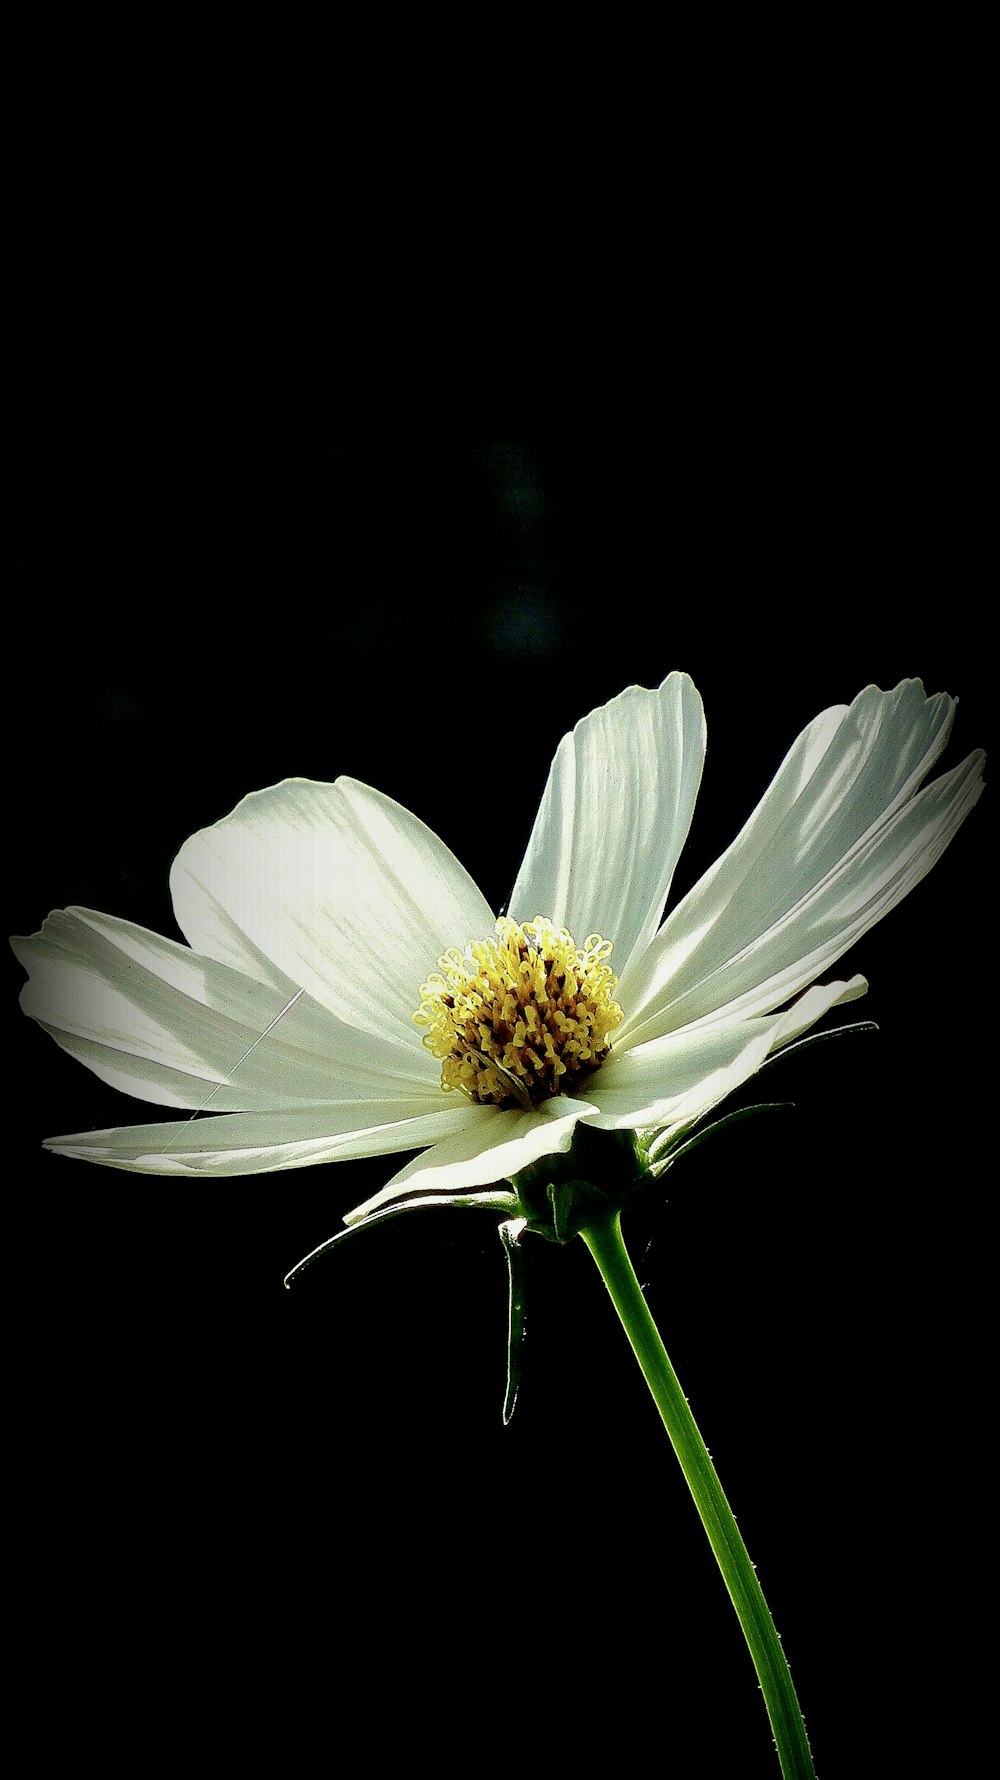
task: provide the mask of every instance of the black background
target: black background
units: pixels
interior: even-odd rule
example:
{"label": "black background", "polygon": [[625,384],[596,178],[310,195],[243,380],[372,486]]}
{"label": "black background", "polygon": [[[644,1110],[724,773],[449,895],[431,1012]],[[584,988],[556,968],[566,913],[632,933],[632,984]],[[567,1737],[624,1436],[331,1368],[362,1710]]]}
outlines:
{"label": "black background", "polygon": [[[89,904],[175,936],[166,877],[180,843],[251,790],[289,775],[369,779],[435,827],[498,906],[512,883],[554,747],[568,726],[626,685],[687,668],[705,697],[710,750],[676,895],[712,862],[756,803],[797,731],[826,705],[913,674],[962,698],[946,765],[987,740],[981,466],[944,393],[917,379],[845,381],[842,362],[817,384],[716,391],[657,432],[579,426],[571,439],[496,444],[393,434],[336,441],[319,425],[185,402],[125,403],[97,426],[62,415],[26,444],[19,495],[8,782],[10,931],[33,932],[51,906]],[[597,1762],[622,1711],[636,1747],[703,1748],[701,1773],[776,1772],[751,1662],[661,1427],[582,1245],[530,1247],[526,1377],[513,1426],[502,1429],[506,1272],[492,1219],[442,1211],[400,1220],[347,1246],[286,1294],[282,1274],[391,1172],[385,1159],[211,1185],[118,1174],[42,1153],[43,1136],[143,1118],[24,1021],[14,1025],[7,1122],[16,1204],[28,1214],[12,1256],[24,1533],[35,1579],[28,1612],[80,1734],[105,1723],[121,1695],[181,1745],[205,1708],[201,1751],[284,1749],[343,1714],[389,1763],[422,1744],[475,1769],[485,1747],[545,1760],[569,1717],[580,1757]],[[874,1018],[881,1030],[814,1049],[767,1072],[766,1089],[797,1109],[747,1123],[700,1150],[625,1225],[649,1301],[726,1486],[789,1654],[822,1776],[874,1771],[883,1745],[933,1740],[974,1638],[967,1605],[979,1568],[983,1181],[987,801],[930,876],[839,968],[869,976],[868,999],[834,1018]]]}

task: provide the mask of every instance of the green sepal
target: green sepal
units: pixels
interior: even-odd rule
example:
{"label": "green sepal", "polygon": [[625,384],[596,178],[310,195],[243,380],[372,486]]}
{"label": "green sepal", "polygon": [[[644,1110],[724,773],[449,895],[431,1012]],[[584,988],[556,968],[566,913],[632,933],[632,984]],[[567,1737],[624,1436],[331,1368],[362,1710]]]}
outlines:
{"label": "green sepal", "polygon": [[877,1032],[879,1028],[876,1022],[868,1020],[847,1023],[812,1033],[791,1041],[772,1052],[761,1065],[759,1073],[794,1053],[845,1035],[852,1034]]}
{"label": "green sepal", "polygon": [[644,1151],[634,1131],[596,1131],[581,1123],[576,1126],[572,1144],[566,1153],[547,1155],[519,1172],[511,1181],[526,1228],[553,1241],[564,1244],[595,1220],[622,1205],[628,1197],[650,1177]]}
{"label": "green sepal", "polygon": [[[657,1179],[674,1163],[708,1138],[729,1126],[757,1113],[790,1109],[794,1102],[765,1102],[739,1108],[703,1126],[693,1125],[682,1126],[670,1132],[666,1130],[647,1130],[642,1134],[640,1145],[652,1176]],[[839,1026],[795,1040],[768,1056],[760,1067],[760,1073],[795,1052],[849,1033],[864,1033],[878,1031],[875,1022],[863,1021]]]}
{"label": "green sepal", "polygon": [[495,1212],[499,1209],[515,1209],[515,1202],[511,1194],[504,1191],[496,1191],[462,1195],[433,1195],[419,1194],[379,1209],[349,1224],[319,1245],[299,1261],[284,1278],[286,1289],[309,1266],[333,1248],[349,1238],[406,1212],[434,1207],[456,1207],[489,1210]]}
{"label": "green sepal", "polygon": [[793,1102],[758,1103],[732,1111],[700,1129],[687,1126],[668,1134],[655,1132],[647,1139],[646,1152],[651,1176],[658,1178],[682,1156],[688,1153],[708,1138],[729,1126],[759,1113],[792,1109]]}
{"label": "green sepal", "polygon": [[498,1228],[508,1263],[509,1295],[507,1379],[503,1411],[503,1424],[509,1425],[513,1415],[520,1381],[522,1348],[526,1331],[525,1308],[525,1268],[524,1253],[520,1246],[520,1238],[527,1226],[522,1218],[504,1221]]}
{"label": "green sepal", "polygon": [[599,1218],[618,1208],[619,1200],[587,1180],[549,1182],[547,1189],[547,1196],[551,1212],[551,1226],[540,1231],[546,1238],[565,1244]]}

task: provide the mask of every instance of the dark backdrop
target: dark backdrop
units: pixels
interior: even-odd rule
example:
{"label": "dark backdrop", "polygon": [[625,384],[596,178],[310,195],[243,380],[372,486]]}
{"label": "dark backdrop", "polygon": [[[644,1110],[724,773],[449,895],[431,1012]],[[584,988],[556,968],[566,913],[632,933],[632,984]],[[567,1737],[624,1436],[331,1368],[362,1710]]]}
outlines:
{"label": "dark backdrop", "polygon": [[[506,1301],[503,1257],[491,1218],[429,1212],[359,1239],[284,1293],[282,1274],[391,1172],[393,1159],[200,1185],[114,1173],[42,1153],[44,1135],[143,1118],[15,1014],[7,1122],[15,1202],[29,1220],[12,1253],[26,1538],[37,1586],[31,1604],[68,1713],[105,1727],[122,1692],[182,1744],[205,1703],[204,1749],[295,1748],[303,1726],[360,1730],[389,1764],[419,1751],[477,1770],[484,1747],[544,1759],[568,1713],[581,1757],[597,1761],[620,1709],[637,1752],[678,1773],[773,1774],[768,1729],[743,1641],[660,1426],[583,1247],[531,1246],[527,1370],[514,1425],[501,1428]],[[365,778],[412,808],[449,842],[497,905],[509,890],[554,747],[568,726],[626,685],[687,668],[705,696],[710,744],[701,797],[676,887],[681,892],[733,837],[801,726],[825,705],[912,674],[962,697],[948,765],[987,739],[977,462],[913,389],[884,392],[860,412],[830,388],[818,413],[788,388],[778,417],[760,397],[647,436],[581,430],[570,440],[498,444],[394,436],[345,441],[248,412],[240,425],[187,405],[86,427],[56,424],[26,449],[20,494],[8,760],[10,931],[33,932],[51,906],[90,904],[175,936],[166,874],[180,842],[253,789],[288,775]],[[880,1738],[936,1735],[970,1637],[963,1596],[978,1571],[976,1434],[982,1308],[984,1064],[978,1031],[988,966],[985,803],[928,880],[844,960],[871,980],[868,1000],[838,1017],[873,1017],[881,1031],[816,1049],[769,1072],[767,1087],[797,1109],[742,1126],[692,1156],[625,1226],[649,1299],[732,1501],[786,1644],[823,1775],[873,1771]],[[856,1765],[868,1712],[875,1711],[873,1766]]]}

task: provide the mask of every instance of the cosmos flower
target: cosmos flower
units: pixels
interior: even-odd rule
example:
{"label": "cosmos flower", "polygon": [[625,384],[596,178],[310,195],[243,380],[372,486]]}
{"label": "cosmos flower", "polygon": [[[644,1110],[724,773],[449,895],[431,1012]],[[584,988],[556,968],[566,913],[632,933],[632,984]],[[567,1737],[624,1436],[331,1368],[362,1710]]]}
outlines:
{"label": "cosmos flower", "polygon": [[29,975],[21,1004],[64,1048],[119,1090],[191,1116],[49,1139],[51,1150],[142,1173],[242,1176],[366,1156],[418,1151],[348,1222],[411,1194],[474,1200],[543,1156],[569,1150],[576,1129],[678,1131],[689,1127],[831,1009],[865,993],[863,977],[816,981],[927,873],[982,792],[981,753],[923,786],[948,737],[955,702],[911,680],[823,712],[798,737],[758,806],[728,850],[662,920],[699,789],[706,739],[701,699],[688,676],[673,672],[656,691],[631,687],[579,723],[559,745],[506,914],[500,920],[452,853],[421,821],[380,792],[347,777],[330,784],[292,779],[246,797],[228,817],[188,839],[171,869],[172,902],[186,946],[105,914],[74,907],[51,915],[38,935],[12,942]]}

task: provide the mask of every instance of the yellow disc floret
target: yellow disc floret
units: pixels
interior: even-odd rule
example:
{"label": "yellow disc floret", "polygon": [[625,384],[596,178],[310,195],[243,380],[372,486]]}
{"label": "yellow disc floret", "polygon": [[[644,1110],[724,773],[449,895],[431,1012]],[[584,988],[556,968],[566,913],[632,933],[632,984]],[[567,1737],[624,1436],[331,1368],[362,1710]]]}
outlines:
{"label": "yellow disc floret", "polygon": [[573,1092],[580,1079],[598,1067],[609,1054],[609,1035],[624,1016],[612,997],[618,983],[607,962],[613,946],[598,935],[590,935],[579,948],[569,933],[538,916],[522,925],[505,916],[497,920],[495,937],[469,942],[462,951],[453,947],[439,961],[439,968],[421,988],[421,1006],[412,1019],[427,1030],[422,1044],[442,1061],[442,1088],[461,1090],[474,1100],[500,1107],[529,1109],[550,1096]]}

